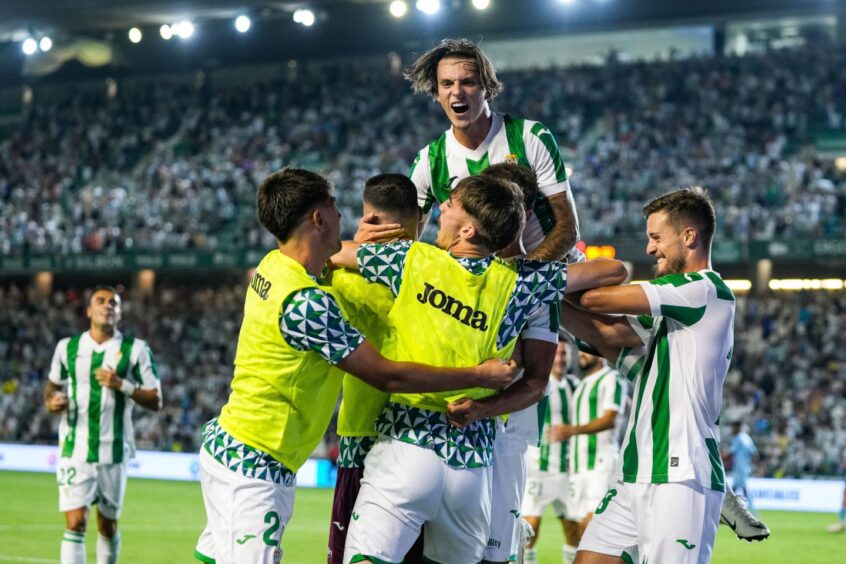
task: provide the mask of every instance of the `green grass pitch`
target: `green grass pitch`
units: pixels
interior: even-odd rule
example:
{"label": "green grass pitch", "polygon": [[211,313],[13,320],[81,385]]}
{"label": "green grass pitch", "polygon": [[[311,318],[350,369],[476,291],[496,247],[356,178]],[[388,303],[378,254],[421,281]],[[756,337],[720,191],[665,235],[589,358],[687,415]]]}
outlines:
{"label": "green grass pitch", "polygon": [[[121,561],[125,563],[184,563],[197,562],[192,558],[194,543],[205,521],[199,484],[130,479],[120,524],[123,538]],[[0,562],[58,563],[59,544],[63,528],[63,518],[57,511],[57,489],[53,475],[7,472],[0,472]],[[771,539],[762,543],[750,544],[736,540],[725,527],[721,526],[712,562],[723,564],[785,563],[820,564],[846,561],[846,536],[827,533],[824,528],[836,518],[831,514],[765,512],[763,516],[773,531]],[[329,490],[301,489],[297,494],[294,516],[283,537],[284,561],[294,564],[319,564],[325,562],[329,512],[332,498]],[[561,533],[556,519],[549,514],[543,522],[539,546],[540,563],[561,563]],[[96,562],[94,554],[96,535],[92,527],[86,537],[89,562]]]}

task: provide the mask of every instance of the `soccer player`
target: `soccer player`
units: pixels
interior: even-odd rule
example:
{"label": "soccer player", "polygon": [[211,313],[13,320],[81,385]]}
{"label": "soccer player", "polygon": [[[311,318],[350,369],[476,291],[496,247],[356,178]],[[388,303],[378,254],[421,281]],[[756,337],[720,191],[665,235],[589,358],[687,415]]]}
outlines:
{"label": "soccer player", "polygon": [[[842,533],[846,528],[846,483],[844,483],[844,488],[843,492],[841,509],[840,509],[838,522],[832,524],[826,527],[828,531],[834,533]],[[844,470],[846,470],[846,463],[844,463]]]}
{"label": "soccer player", "polygon": [[[529,318],[520,336],[518,351],[523,361],[523,368],[514,384],[500,394],[479,400],[463,398],[448,404],[447,413],[449,421],[456,426],[463,427],[475,421],[493,416],[509,414],[507,420],[498,429],[493,449],[491,515],[489,538],[483,560],[484,564],[511,562],[520,553],[521,534],[528,529],[519,515],[526,483],[526,453],[528,446],[537,446],[540,442],[539,430],[543,420],[541,413],[546,411],[546,403],[539,403],[546,391],[558,341],[558,303],[549,308],[538,308]],[[480,176],[512,182],[520,189],[526,218],[531,218],[539,191],[535,174],[530,168],[512,163],[498,163],[484,170]],[[519,238],[496,255],[502,258],[512,258],[524,255]]]}
{"label": "soccer player", "polygon": [[568,477],[569,469],[570,441],[553,440],[553,428],[572,423],[572,409],[574,393],[579,381],[570,373],[574,348],[563,332],[559,335],[556,354],[549,382],[548,407],[545,411],[541,445],[530,449],[528,457],[528,477],[522,508],[522,513],[535,532],[525,551],[524,563],[537,563],[536,546],[543,514],[547,506],[551,505],[561,523],[566,542],[563,549],[565,559],[575,557],[579,531],[578,522],[571,518],[569,509],[570,487]]}
{"label": "soccer player", "polygon": [[741,421],[733,421],[732,426],[733,438],[728,451],[732,454],[732,465],[733,487],[734,492],[744,496],[748,503],[749,509],[753,510],[752,500],[749,494],[746,482],[752,471],[752,462],[758,451],[751,437],[743,428]]}
{"label": "soccer player", "polygon": [[121,333],[117,328],[121,315],[121,299],[116,289],[110,286],[96,286],[91,293],[86,313],[90,321],[89,330],[77,336],[62,339],[56,347],[44,395],[46,409],[53,414],[62,414],[59,432],[60,457],[58,461],[59,509],[65,515],[66,527],[61,544],[61,564],[80,564],[86,561],[84,538],[91,506],[97,503],[97,562],[101,564],[117,562],[121,544],[117,523],[122,507],[127,481],[127,460],[134,457],[135,449],[131,410],[136,403],[149,410],[158,411],[162,404],[161,388],[152,354],[145,341]]}
{"label": "soccer player", "polygon": [[477,386],[501,389],[509,384],[514,375],[514,365],[495,360],[469,368],[435,368],[419,364],[388,361],[347,322],[329,287],[318,284],[330,257],[340,249],[340,216],[328,181],[316,173],[288,167],[269,176],[258,188],[257,204],[259,221],[277,238],[278,248],[268,253],[258,266],[247,291],[230,398],[218,417],[205,424],[200,455],[200,474],[207,521],[194,555],[203,562],[236,563],[278,562],[281,558],[280,538],[291,516],[295,491],[295,474],[319,442],[328,426],[342,383],[341,375],[328,373],[332,364],[385,392],[435,392]]}
{"label": "soccer player", "polygon": [[[365,457],[376,441],[375,422],[390,395],[346,373],[343,377],[342,396],[337,422],[337,433],[340,438],[340,451],[330,526],[328,560],[329,564],[342,564],[344,547],[352,511],[360,488],[360,481],[363,475]],[[345,269],[333,271],[331,284],[335,295],[352,324],[388,359],[396,355],[391,342],[391,326],[388,319],[395,297],[386,286],[368,283],[358,272]],[[363,192],[363,221],[373,225],[396,225],[402,229],[398,239],[415,240],[420,214],[416,198],[416,188],[407,176],[397,174],[381,174],[366,180]]]}
{"label": "soccer player", "polygon": [[621,562],[623,551],[635,546],[642,562],[710,562],[725,484],[723,467],[719,454],[719,420],[723,384],[732,354],[735,299],[730,289],[711,267],[710,250],[716,222],[714,209],[705,191],[698,187],[674,191],[649,202],[644,209],[647,225],[647,253],[657,259],[656,279],[644,284],[590,290],[575,300],[576,307],[564,303],[561,320],[571,333],[595,346],[605,358],[616,362],[622,373],[634,381],[634,400],[622,450],[622,466],[615,483],[601,500],[580,543],[577,564]]}
{"label": "soccer player", "polygon": [[572,414],[570,423],[553,429],[553,440],[570,440],[569,475],[571,497],[568,506],[570,516],[579,522],[578,534],[569,551],[565,549],[565,563],[570,564],[575,558],[575,550],[596,508],[611,484],[616,471],[619,451],[617,441],[618,431],[624,422],[625,385],[617,371],[610,367],[602,357],[580,350],[578,354],[578,364],[583,377],[573,395]]}
{"label": "soccer player", "polygon": [[564,164],[553,134],[542,123],[492,112],[489,105],[502,88],[491,61],[479,47],[468,40],[445,39],[437,46],[419,57],[405,73],[415,92],[427,94],[440,104],[451,125],[439,138],[420,150],[412,166],[410,175],[418,190],[418,200],[424,214],[421,230],[425,225],[433,206],[447,201],[457,182],[468,176],[478,174],[492,164],[510,162],[529,167],[535,172],[541,193],[521,239],[530,259],[562,259],[578,240],[578,222]]}
{"label": "soccer player", "polygon": [[[564,290],[575,291],[622,279],[626,268],[614,260],[573,265],[569,273],[564,263],[520,260],[507,264],[491,256],[515,240],[524,224],[521,196],[514,185],[478,176],[463,179],[441,209],[438,249],[426,244],[405,242],[382,245],[345,245],[344,251],[332,259],[338,265],[358,268],[366,279],[389,286],[398,298],[390,314],[397,329],[397,349],[401,358],[425,358],[442,365],[467,365],[480,356],[510,357],[526,318],[536,309],[559,301]],[[344,562],[398,562],[403,558],[425,522],[424,557],[437,562],[479,562],[488,538],[490,502],[490,471],[494,421],[488,418],[461,429],[449,425],[445,413],[448,402],[464,397],[476,400],[491,395],[488,391],[470,389],[450,394],[393,394],[376,423],[381,436],[367,457],[362,484],[347,539]]]}

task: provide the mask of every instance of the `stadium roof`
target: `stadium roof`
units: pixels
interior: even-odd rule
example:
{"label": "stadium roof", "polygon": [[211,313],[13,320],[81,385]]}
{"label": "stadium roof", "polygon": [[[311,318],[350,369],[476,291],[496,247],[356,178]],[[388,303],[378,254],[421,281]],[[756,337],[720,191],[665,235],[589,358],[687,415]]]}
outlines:
{"label": "stadium roof", "polygon": [[[289,0],[241,2],[230,0],[58,0],[36,2],[31,0],[3,0],[0,4],[0,73],[8,84],[10,76],[19,77],[24,58],[18,45],[27,37],[50,36],[57,47],[82,36],[117,47],[122,65],[136,69],[162,69],[297,58],[424,49],[444,36],[465,36],[472,39],[572,33],[646,26],[717,22],[751,18],[820,14],[846,10],[846,0],[569,0],[491,0],[490,7],[482,12],[473,8],[470,0],[441,0],[441,12],[430,17],[414,9],[414,0],[407,0],[410,12],[399,20],[388,13],[389,0]],[[158,27],[184,19],[193,21],[198,33],[178,50],[159,37]],[[316,24],[308,29],[293,22],[291,16],[299,8],[310,8],[316,15]],[[253,29],[243,36],[233,31],[233,19],[244,12],[253,19]],[[128,48],[127,30],[135,25],[144,31],[143,43]]]}

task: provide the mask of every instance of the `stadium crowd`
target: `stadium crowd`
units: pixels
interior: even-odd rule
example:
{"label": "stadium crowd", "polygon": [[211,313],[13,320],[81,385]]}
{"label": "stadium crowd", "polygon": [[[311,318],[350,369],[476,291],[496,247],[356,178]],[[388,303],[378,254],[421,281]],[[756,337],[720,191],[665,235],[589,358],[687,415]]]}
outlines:
{"label": "stadium crowd", "polygon": [[[290,164],[323,171],[335,182],[345,217],[344,233],[352,233],[364,178],[380,172],[407,172],[417,149],[444,127],[438,106],[412,94],[397,65],[361,61],[288,66],[275,81],[201,88],[160,84],[122,89],[114,98],[79,93],[62,106],[36,100],[23,119],[0,143],[0,254],[118,252],[133,249],[216,249],[271,245],[255,222],[255,186],[271,171]],[[816,131],[846,134],[846,56],[840,49],[819,46],[744,57],[711,57],[677,62],[623,63],[500,73],[507,87],[494,104],[494,109],[537,118],[556,134],[569,165],[584,238],[594,240],[642,232],[641,204],[651,197],[681,185],[696,183],[709,187],[721,212],[718,230],[725,239],[803,236],[842,236],[846,230],[846,175],[831,162],[801,148]]]}
{"label": "stadium crowd", "polygon": [[[724,394],[723,420],[744,420],[761,454],[755,474],[765,476],[837,475],[846,459],[846,323],[846,293],[812,292],[804,293],[775,293],[762,297],[739,297],[735,333],[735,351]],[[201,424],[216,415],[228,396],[237,335],[243,308],[244,284],[232,284],[197,288],[183,284],[168,283],[160,286],[151,298],[129,293],[125,297],[122,331],[146,339],[154,353],[163,383],[164,409],[158,414],[135,409],[137,443],[139,448],[191,452],[198,450]],[[78,290],[58,291],[47,297],[9,284],[0,287],[0,441],[55,444],[58,421],[42,408],[42,395],[54,345],[60,338],[80,332],[84,319],[84,301]],[[324,440],[320,454],[332,453],[337,441],[332,427]]]}

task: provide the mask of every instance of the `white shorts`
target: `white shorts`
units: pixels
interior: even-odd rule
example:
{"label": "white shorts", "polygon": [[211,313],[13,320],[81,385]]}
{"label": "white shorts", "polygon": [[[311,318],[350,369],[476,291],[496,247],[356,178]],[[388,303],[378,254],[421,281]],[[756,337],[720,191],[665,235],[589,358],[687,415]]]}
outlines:
{"label": "white shorts", "polygon": [[560,518],[570,519],[570,513],[568,505],[570,497],[570,487],[568,473],[549,473],[537,474],[533,473],[527,479],[522,508],[523,517],[542,517],[547,506],[552,505],[555,514]]}
{"label": "white shorts", "polygon": [[570,475],[570,500],[568,504],[568,515],[572,520],[581,521],[594,512],[601,501],[615,481],[615,471],[613,467],[608,469],[597,469]]}
{"label": "white shorts", "polygon": [[507,435],[499,435],[494,442],[493,455],[490,533],[484,553],[484,560],[495,562],[508,562],[517,551],[520,537],[520,514],[526,479],[526,456],[527,444],[525,438],[519,437],[512,438]]}
{"label": "white shorts", "polygon": [[250,478],[228,469],[201,448],[200,455],[200,476],[207,523],[196,545],[195,556],[203,562],[215,562],[219,564],[264,563],[277,563],[281,561],[281,537],[292,514],[296,485],[287,486],[256,478]]}
{"label": "white shorts", "polygon": [[579,549],[618,557],[625,551],[646,562],[684,564],[708,564],[710,560],[719,519],[723,493],[707,489],[693,481],[659,484],[623,483],[618,481],[603,497],[581,540]]}
{"label": "white shorts", "polygon": [[491,467],[462,469],[449,466],[430,449],[386,438],[381,436],[367,456],[361,487],[352,515],[344,552],[344,562],[348,564],[355,557],[361,555],[389,562],[401,562],[418,537],[421,529],[425,525],[423,554],[428,560],[444,564],[472,564],[481,560],[488,539],[490,511]]}
{"label": "white shorts", "polygon": [[89,507],[96,503],[98,507],[98,512],[104,517],[115,521],[119,518],[126,489],[127,475],[127,467],[125,463],[103,464],[78,461],[68,458],[59,458],[56,475],[59,488],[59,509],[61,513],[85,507]]}

